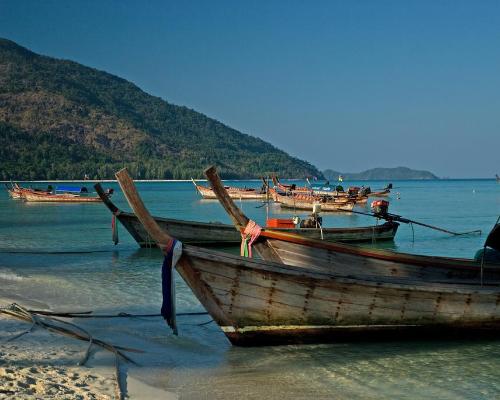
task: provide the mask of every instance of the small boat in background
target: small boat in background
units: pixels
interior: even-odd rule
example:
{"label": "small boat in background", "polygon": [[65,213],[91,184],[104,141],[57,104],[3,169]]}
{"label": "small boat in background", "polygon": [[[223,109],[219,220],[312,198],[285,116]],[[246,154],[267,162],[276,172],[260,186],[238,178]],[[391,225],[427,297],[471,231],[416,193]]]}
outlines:
{"label": "small boat in background", "polygon": [[59,194],[43,194],[35,192],[24,192],[23,195],[23,199],[28,202],[46,202],[83,203],[89,203],[102,202],[99,196],[83,196],[69,193]]}
{"label": "small boat in background", "polygon": [[370,197],[386,197],[390,195],[390,192],[393,186],[392,183],[389,183],[385,188],[379,191],[367,193],[367,196]]}
{"label": "small boat in background", "polygon": [[[55,188],[55,193],[51,192],[44,192],[22,189],[22,198],[28,202],[47,202],[70,203],[92,203],[103,202],[99,196],[88,196],[88,189],[85,187],[59,186]],[[113,194],[113,189],[109,189],[105,195],[109,197]]]}
{"label": "small boat in background", "polygon": [[[295,185],[297,184],[282,184],[279,179],[276,175],[272,175],[271,179],[275,188],[276,189],[280,191],[288,194],[289,193],[312,193],[312,189],[308,187],[299,187]],[[264,183],[267,185],[267,182]]]}
{"label": "small boat in background", "polygon": [[500,183],[500,176],[497,174],[495,174],[496,182],[499,183]]}
{"label": "small boat in background", "polygon": [[318,211],[325,212],[334,212],[351,211],[357,201],[342,197],[341,198],[337,198],[330,196],[319,196],[307,193],[306,194],[292,193],[288,195],[281,194],[276,190],[271,188],[269,191],[271,197],[275,202],[279,203],[281,207],[286,208],[306,210],[310,210],[312,211],[315,206],[320,206]]}
{"label": "small boat in background", "polygon": [[[258,190],[254,188],[242,188],[225,186],[226,189],[231,198],[245,200],[262,200],[266,198],[266,193],[265,189]],[[197,184],[194,179],[191,179],[196,189],[203,199],[218,199],[214,193],[211,188]]]}

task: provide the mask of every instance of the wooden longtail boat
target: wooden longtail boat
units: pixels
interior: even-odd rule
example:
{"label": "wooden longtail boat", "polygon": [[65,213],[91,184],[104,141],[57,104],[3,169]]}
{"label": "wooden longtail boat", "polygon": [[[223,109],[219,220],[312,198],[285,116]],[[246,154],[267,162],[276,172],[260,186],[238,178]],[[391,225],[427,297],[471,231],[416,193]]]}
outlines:
{"label": "wooden longtail boat", "polygon": [[[157,217],[153,217],[158,225],[173,236],[185,243],[201,245],[234,245],[241,243],[241,235],[232,225],[213,222],[205,222],[189,221]],[[386,240],[393,240],[400,225],[391,221],[380,225],[363,227],[335,228],[271,228],[280,232],[297,234],[305,237],[319,240],[323,236],[323,241],[358,242],[368,242]],[[154,247],[157,245],[148,234],[138,219],[135,214],[122,211],[108,197],[100,184],[96,184],[94,187],[104,203],[111,212],[121,223],[141,247]]]}
{"label": "wooden longtail boat", "polygon": [[[327,243],[280,232],[263,231],[260,236],[273,251],[273,260],[278,256],[281,261],[288,264],[321,271],[331,271],[344,276],[360,276],[409,278],[419,280],[437,282],[460,283],[481,283],[481,277],[488,284],[500,284],[500,264],[484,262],[481,269],[481,261],[469,259],[417,255],[401,253],[387,250],[367,248],[339,243]],[[214,167],[205,170],[205,172],[222,205],[233,221],[237,229],[243,230],[249,220],[226,194],[221,184]],[[485,243],[500,252],[500,225],[496,224],[493,233],[496,229],[498,233],[498,244],[492,245],[488,238]]]}
{"label": "wooden longtail boat", "polygon": [[355,200],[347,200],[343,198],[339,199],[329,198],[325,196],[316,196],[308,194],[299,194],[293,193],[289,195],[283,195],[279,193],[274,189],[270,189],[270,195],[274,201],[279,203],[281,207],[287,208],[307,210],[312,210],[314,204],[320,204],[322,212],[328,212],[349,211],[353,209],[355,204]]}
{"label": "wooden longtail boat", "polygon": [[[248,200],[262,200],[266,198],[266,192],[262,190],[257,190],[252,188],[225,187],[231,197],[235,199]],[[192,181],[196,189],[203,199],[217,199],[211,188],[205,186],[199,185],[192,178]]]}
{"label": "wooden longtail boat", "polygon": [[70,194],[68,193],[62,194],[42,193],[23,191],[22,195],[24,200],[30,202],[45,202],[84,203],[93,203],[102,202],[101,198],[97,196],[85,196]]}
{"label": "wooden longtail boat", "polygon": [[[197,297],[233,344],[240,345],[265,345],[283,343],[325,342],[341,338],[349,340],[384,338],[401,338],[404,333],[421,337],[425,332],[434,335],[463,333],[471,330],[495,332],[500,329],[500,288],[480,286],[477,282],[469,284],[426,282],[420,279],[400,279],[388,276],[381,276],[371,280],[369,276],[342,277],[331,271],[318,271],[282,264],[278,255],[264,243],[256,243],[255,247],[264,260],[255,260],[209,250],[184,244],[176,268]],[[168,257],[174,242],[172,237],[158,226],[146,209],[125,169],[115,174],[129,203],[144,227]],[[273,257],[277,262],[266,260]]]}

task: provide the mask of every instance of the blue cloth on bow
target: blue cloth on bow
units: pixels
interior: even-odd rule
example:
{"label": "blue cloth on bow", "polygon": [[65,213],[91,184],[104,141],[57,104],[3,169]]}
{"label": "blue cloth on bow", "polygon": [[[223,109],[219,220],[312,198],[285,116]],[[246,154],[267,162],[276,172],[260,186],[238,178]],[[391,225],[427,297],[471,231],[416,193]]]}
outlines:
{"label": "blue cloth on bow", "polygon": [[174,249],[177,241],[173,240],[172,244],[164,259],[162,267],[162,295],[163,297],[161,309],[161,314],[176,335],[177,333],[177,329],[175,321],[175,286],[173,269],[172,264]]}

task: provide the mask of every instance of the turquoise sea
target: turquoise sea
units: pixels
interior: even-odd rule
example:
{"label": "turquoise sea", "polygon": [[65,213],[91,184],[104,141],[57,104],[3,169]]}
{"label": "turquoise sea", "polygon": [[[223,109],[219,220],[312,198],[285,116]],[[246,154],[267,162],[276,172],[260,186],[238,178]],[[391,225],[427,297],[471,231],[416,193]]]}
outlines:
{"label": "turquoise sea", "polygon": [[[376,398],[421,399],[485,399],[500,398],[500,341],[437,341],[289,346],[262,348],[239,348],[231,346],[215,323],[202,324],[210,321],[209,316],[179,317],[179,337],[173,336],[162,320],[153,318],[78,321],[96,336],[151,349],[146,356],[137,356],[142,366],[129,369],[129,373],[148,384],[175,392],[183,399],[273,399],[277,398],[358,399]],[[105,313],[157,313],[161,303],[160,271],[163,256],[156,250],[140,249],[124,229],[119,227],[120,244],[114,246],[111,241],[111,215],[103,204],[35,204],[10,199],[5,191],[0,191],[0,297],[27,299],[54,310],[92,310]],[[394,242],[380,245],[404,252],[462,257],[471,257],[481,247],[487,234],[500,214],[500,185],[493,180],[440,180],[436,181],[396,181],[390,201],[390,212],[415,220],[460,232],[482,229],[484,234],[455,237],[418,226],[402,225]],[[201,200],[190,182],[150,182],[137,184],[145,202],[154,215],[192,220],[231,222],[217,201]],[[357,215],[325,215],[323,226],[359,226],[375,224],[374,218]],[[203,310],[186,285],[177,277],[177,308],[179,312]],[[263,225],[267,209],[261,202],[239,202],[245,213]],[[113,201],[125,211],[129,208],[116,183],[106,183],[105,187],[114,187]],[[345,185],[369,185],[374,189],[381,188],[388,182],[349,182]],[[257,181],[227,182],[235,186],[259,186]],[[285,216],[277,205],[269,208],[270,215]],[[47,184],[32,184],[41,188]]]}

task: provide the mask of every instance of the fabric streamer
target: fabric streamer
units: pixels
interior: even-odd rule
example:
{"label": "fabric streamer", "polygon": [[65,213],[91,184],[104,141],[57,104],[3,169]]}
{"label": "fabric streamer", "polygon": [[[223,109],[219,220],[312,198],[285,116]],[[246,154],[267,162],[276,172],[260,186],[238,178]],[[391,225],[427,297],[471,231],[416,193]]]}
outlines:
{"label": "fabric streamer", "polygon": [[178,335],[176,320],[175,295],[175,283],[173,271],[182,253],[182,243],[174,239],[169,245],[165,255],[162,267],[162,297],[163,295],[161,310],[161,314],[172,330],[174,335]]}
{"label": "fabric streamer", "polygon": [[252,245],[255,241],[260,235],[262,228],[252,220],[249,220],[246,227],[244,231],[241,235],[242,243],[241,241],[240,255],[246,257],[252,257]]}
{"label": "fabric streamer", "polygon": [[116,216],[114,213],[112,216],[111,226],[112,228],[112,240],[116,246],[119,242],[118,231],[118,229],[116,221]]}

